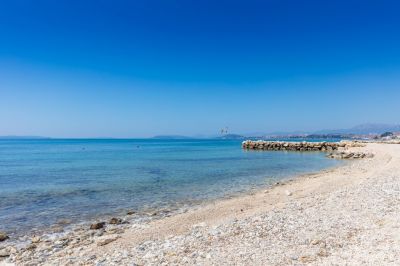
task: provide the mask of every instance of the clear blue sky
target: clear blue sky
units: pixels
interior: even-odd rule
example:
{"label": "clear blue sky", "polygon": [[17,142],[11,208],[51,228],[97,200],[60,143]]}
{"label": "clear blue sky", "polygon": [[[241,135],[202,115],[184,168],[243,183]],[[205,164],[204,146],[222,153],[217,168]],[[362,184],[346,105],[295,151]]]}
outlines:
{"label": "clear blue sky", "polygon": [[39,135],[59,137],[143,137],[160,134],[214,134],[227,125],[235,133],[326,129],[331,128],[344,128],[367,122],[400,123],[400,1],[287,1],[283,0],[247,1],[75,1],[5,0],[0,2],[0,135]]}

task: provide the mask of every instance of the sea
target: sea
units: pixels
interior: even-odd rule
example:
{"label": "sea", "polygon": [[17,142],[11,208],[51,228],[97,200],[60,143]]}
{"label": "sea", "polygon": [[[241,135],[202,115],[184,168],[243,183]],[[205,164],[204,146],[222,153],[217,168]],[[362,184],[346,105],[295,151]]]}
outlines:
{"label": "sea", "polygon": [[295,176],[337,166],[341,161],[325,158],[324,152],[251,151],[241,149],[241,140],[203,139],[185,139],[181,140],[161,139],[56,139],[4,140],[0,141],[0,231],[4,231],[11,235],[20,235],[48,228],[66,219],[78,223],[104,216],[125,214],[127,210],[133,210],[139,213],[168,208],[174,209],[195,205],[222,198],[231,197],[254,190],[264,188],[284,179]]}

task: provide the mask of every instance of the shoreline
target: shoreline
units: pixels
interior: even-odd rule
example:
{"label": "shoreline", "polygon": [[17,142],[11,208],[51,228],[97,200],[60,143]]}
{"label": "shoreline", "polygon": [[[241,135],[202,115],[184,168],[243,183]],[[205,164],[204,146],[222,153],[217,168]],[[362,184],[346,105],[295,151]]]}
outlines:
{"label": "shoreline", "polygon": [[[0,242],[0,250],[5,247],[12,245],[21,248],[26,248],[31,242],[32,238],[39,236],[43,239],[50,239],[59,238],[77,230],[84,230],[90,227],[91,223],[102,222],[108,223],[108,221],[113,218],[121,219],[130,224],[141,224],[188,212],[211,204],[215,204],[215,202],[228,200],[254,194],[259,192],[290,181],[304,176],[312,175],[342,166],[346,163],[341,163],[338,165],[332,166],[311,172],[296,174],[288,174],[277,177],[269,177],[263,185],[247,187],[239,191],[228,193],[224,195],[217,195],[213,197],[205,199],[192,199],[189,201],[181,201],[171,204],[158,207],[138,209],[119,209],[114,212],[100,213],[95,216],[74,221],[68,218],[61,219],[54,223],[47,226],[39,227],[33,227],[33,230],[27,231],[20,233],[8,233],[9,239],[7,242]],[[307,151],[302,153],[322,153],[319,151]],[[120,227],[129,228],[126,224],[121,224]],[[126,214],[133,211],[133,214]],[[289,151],[281,151],[284,152],[291,152]],[[260,152],[255,150],[253,152]],[[328,158],[326,160],[332,160]]]}
{"label": "shoreline", "polygon": [[[270,236],[268,232],[275,230],[284,231],[286,224],[280,224],[275,220],[265,223],[258,224],[260,220],[271,219],[280,213],[282,219],[287,221],[292,219],[292,214],[297,212],[298,220],[307,219],[302,214],[316,205],[316,199],[326,199],[341,190],[357,189],[359,185],[372,179],[371,174],[387,170],[386,168],[393,167],[393,159],[400,159],[400,146],[393,145],[369,144],[365,147],[351,147],[352,151],[367,151],[375,153],[375,157],[355,160],[340,166],[314,173],[292,177],[287,180],[260,191],[225,199],[218,199],[213,202],[190,209],[186,212],[155,220],[142,224],[107,226],[104,231],[88,230],[77,231],[67,239],[55,239],[53,243],[58,243],[58,249],[50,248],[51,244],[40,240],[32,247],[22,252],[16,251],[10,253],[9,262],[24,263],[67,263],[75,264],[82,263],[91,264],[100,263],[111,264],[116,260],[120,264],[131,262],[139,264],[152,264],[165,262],[169,264],[193,263],[210,264],[218,262],[222,264],[256,262],[263,262],[285,264],[296,264],[321,262],[330,257],[334,252],[325,245],[322,249],[319,244],[304,244],[313,251],[318,246],[319,255],[289,256],[289,251],[268,258],[272,261],[254,260],[254,256],[270,254],[270,251],[252,253],[240,248],[244,253],[240,258],[236,257],[229,242],[235,242],[239,236],[246,240],[251,227],[256,223],[256,228],[272,224],[265,236],[251,236],[265,244],[274,244],[274,241],[267,241]],[[209,250],[205,247],[205,243],[219,247],[214,250]],[[340,215],[331,210],[332,215]],[[390,147],[390,151],[385,151],[386,147]],[[318,228],[322,224],[313,224]],[[339,199],[337,204],[343,203]],[[283,241],[279,239],[275,244]],[[273,251],[280,248],[274,247]]]}
{"label": "shoreline", "polygon": [[[39,237],[43,240],[49,240],[57,238],[62,238],[76,231],[80,231],[88,229],[92,223],[103,222],[108,223],[112,218],[120,219],[124,222],[119,225],[120,229],[124,230],[134,225],[138,226],[159,220],[197,210],[206,206],[216,204],[217,202],[230,200],[252,195],[259,193],[266,190],[272,189],[277,186],[281,186],[291,182],[296,179],[314,175],[333,170],[347,164],[344,162],[339,165],[333,166],[317,171],[295,175],[289,175],[271,180],[271,183],[256,187],[248,188],[242,191],[237,192],[214,198],[199,200],[194,200],[186,204],[179,202],[173,205],[159,208],[151,208],[139,210],[132,210],[128,209],[112,214],[100,214],[95,217],[90,218],[80,221],[74,222],[68,219],[64,219],[46,228],[48,229],[40,228],[30,232],[17,235],[13,234],[7,234],[11,238],[6,242],[0,242],[0,250],[8,246],[12,246],[24,249],[29,247],[34,237]],[[0,263],[2,257],[0,255]]]}

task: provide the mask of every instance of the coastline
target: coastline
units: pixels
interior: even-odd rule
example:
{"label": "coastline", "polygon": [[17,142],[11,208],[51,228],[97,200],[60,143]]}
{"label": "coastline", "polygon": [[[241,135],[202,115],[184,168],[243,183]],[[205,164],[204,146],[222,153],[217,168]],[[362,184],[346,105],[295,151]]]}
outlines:
{"label": "coastline", "polygon": [[[107,225],[112,218],[120,219],[124,222],[118,224],[118,229],[123,230],[128,229],[132,226],[138,226],[169,217],[197,210],[206,206],[215,204],[217,202],[224,201],[251,195],[270,189],[276,186],[281,186],[286,183],[290,182],[294,179],[316,174],[325,171],[329,171],[342,166],[346,163],[344,161],[338,165],[328,167],[321,170],[317,170],[303,174],[292,175],[292,174],[274,179],[272,179],[260,186],[245,189],[242,191],[231,193],[215,198],[187,201],[185,203],[181,202],[159,208],[150,208],[137,210],[135,209],[120,209],[118,212],[105,214],[99,213],[97,216],[77,221],[70,219],[62,219],[48,227],[44,228],[34,228],[34,230],[17,235],[13,234],[8,234],[9,238],[8,242],[0,242],[0,250],[6,247],[11,246],[23,249],[29,248],[33,238],[40,237],[42,241],[49,241],[53,239],[68,237],[75,234],[76,231],[85,231],[90,227],[92,223],[105,222]],[[0,255],[0,263],[2,257]]]}
{"label": "coastline", "polygon": [[[375,154],[374,158],[355,160],[335,168],[291,178],[283,182],[257,192],[218,200],[192,208],[182,213],[173,213],[161,219],[156,219],[137,224],[115,225],[107,226],[105,230],[99,231],[83,229],[75,231],[70,235],[51,240],[52,242],[38,240],[23,251],[9,250],[10,256],[6,261],[22,264],[28,263],[49,264],[89,264],[104,263],[105,265],[134,263],[141,264],[236,264],[254,263],[259,264],[323,264],[333,258],[347,243],[340,243],[335,246],[327,240],[335,233],[342,237],[340,229],[336,230],[329,226],[322,228],[330,222],[327,215],[351,218],[353,213],[342,213],[333,206],[343,204],[347,197],[335,198],[331,209],[326,208],[325,216],[312,210],[317,207],[324,208],[318,204],[328,200],[337,194],[356,191],[364,182],[381,181],[383,172],[393,168],[393,160],[400,160],[400,146],[370,143],[365,147],[351,147],[352,151],[367,151]],[[303,242],[293,241],[299,233],[285,228],[291,224],[295,228],[298,223],[304,227],[311,226],[309,235],[302,231]],[[343,233],[345,237],[355,238],[361,229],[349,227]],[[312,217],[321,222],[307,225],[306,221]],[[388,248],[399,248],[395,245]],[[253,243],[259,244],[252,248]],[[343,227],[349,226],[344,223]]]}

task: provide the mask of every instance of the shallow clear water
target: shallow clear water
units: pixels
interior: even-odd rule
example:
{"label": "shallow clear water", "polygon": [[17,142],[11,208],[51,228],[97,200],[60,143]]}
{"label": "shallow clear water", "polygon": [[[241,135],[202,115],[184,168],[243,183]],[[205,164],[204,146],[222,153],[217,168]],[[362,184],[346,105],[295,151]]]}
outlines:
{"label": "shallow clear water", "polygon": [[83,221],[100,215],[115,214],[129,209],[140,210],[166,207],[181,203],[190,203],[227,196],[270,184],[288,176],[310,172],[334,166],[340,162],[330,159],[326,159],[323,153],[313,152],[307,153],[291,152],[245,151],[241,149],[241,141],[235,140],[0,140],[0,230],[19,234],[51,225],[63,218],[75,221]]}

